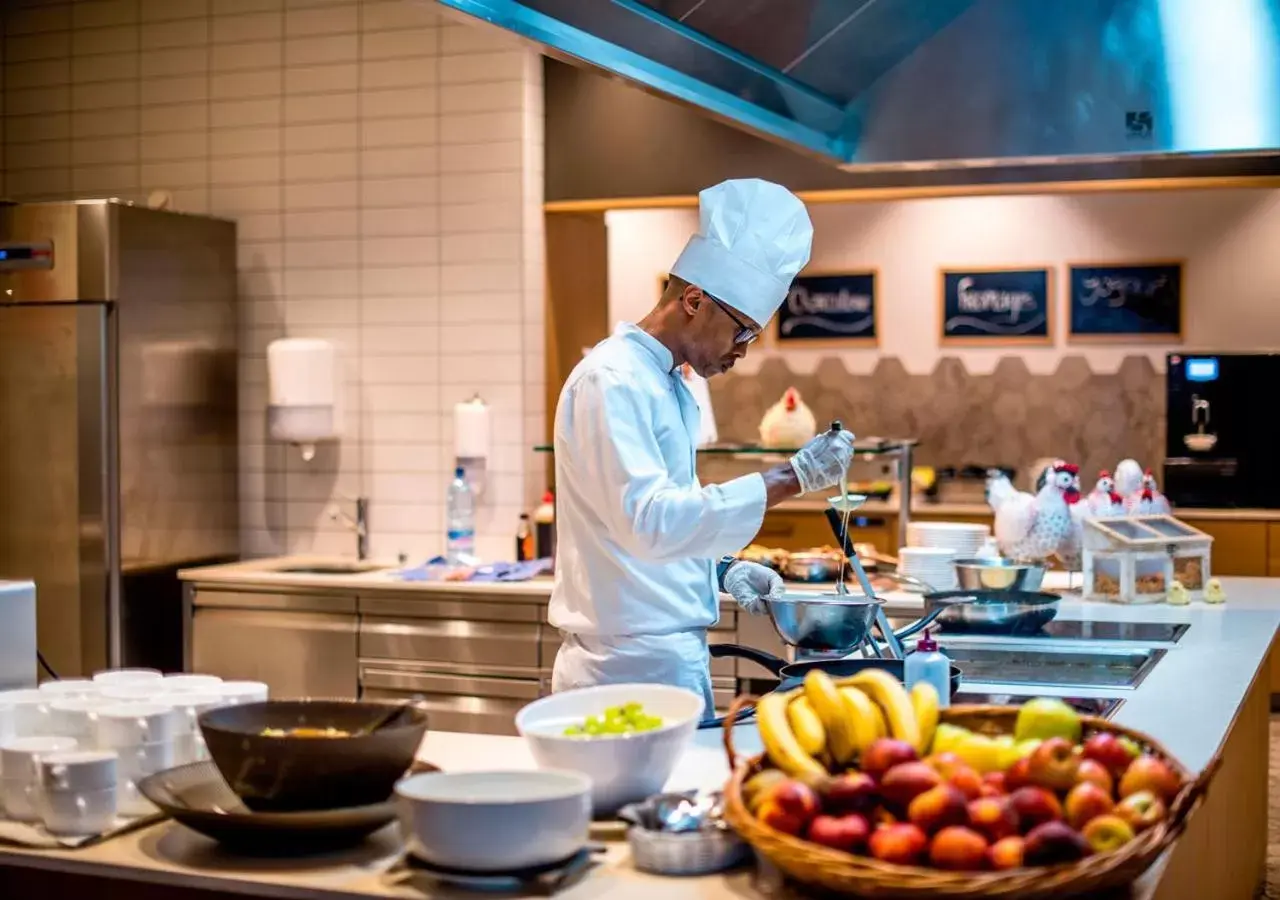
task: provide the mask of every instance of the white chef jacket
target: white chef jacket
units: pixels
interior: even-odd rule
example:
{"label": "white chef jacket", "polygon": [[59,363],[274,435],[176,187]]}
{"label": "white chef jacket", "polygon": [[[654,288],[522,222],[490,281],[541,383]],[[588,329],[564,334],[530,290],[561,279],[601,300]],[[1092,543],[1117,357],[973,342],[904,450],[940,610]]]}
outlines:
{"label": "white chef jacket", "polygon": [[630,681],[675,683],[701,692],[711,712],[705,631],[719,620],[715,561],[746,546],[759,531],[767,504],[763,477],[756,473],[704,488],[696,477],[695,445],[701,423],[698,405],[674,365],[672,354],[659,341],[633,325],[623,324],[573,369],[559,397],[554,434],[557,496],[557,554],[555,583],[549,606],[549,622],[563,631],[565,642],[556,660],[554,689]]}

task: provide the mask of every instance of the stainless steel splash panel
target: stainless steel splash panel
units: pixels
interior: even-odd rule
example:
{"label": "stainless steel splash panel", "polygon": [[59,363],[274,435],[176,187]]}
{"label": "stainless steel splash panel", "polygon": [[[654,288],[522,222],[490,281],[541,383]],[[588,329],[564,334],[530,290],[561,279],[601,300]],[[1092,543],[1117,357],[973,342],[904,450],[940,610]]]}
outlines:
{"label": "stainless steel splash panel", "polygon": [[235,242],[233,223],[134,207],[109,200],[0,206],[0,248],[15,242],[52,243],[53,265],[43,268],[0,267],[0,577],[33,579],[37,586],[40,648],[59,675],[79,674],[129,661],[130,629],[146,638],[148,613],[129,601],[130,576],[235,554],[237,548]]}
{"label": "stainless steel splash panel", "polygon": [[1256,161],[1280,154],[1280,0],[726,0],[441,0],[443,4],[526,36],[562,58],[589,64],[770,138],[791,144],[854,171],[1058,164],[1207,156]]}

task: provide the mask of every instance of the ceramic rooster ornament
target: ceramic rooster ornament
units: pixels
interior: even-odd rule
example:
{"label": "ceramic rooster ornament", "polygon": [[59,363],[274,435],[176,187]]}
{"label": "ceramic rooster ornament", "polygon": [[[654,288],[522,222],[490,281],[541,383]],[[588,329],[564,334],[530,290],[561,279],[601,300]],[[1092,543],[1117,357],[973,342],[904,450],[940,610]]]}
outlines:
{"label": "ceramic rooster ornament", "polygon": [[1115,480],[1109,471],[1102,470],[1094,487],[1082,505],[1087,516],[1098,518],[1121,516],[1125,514],[1125,505],[1124,498],[1117,492]]}
{"label": "ceramic rooster ornament", "polygon": [[816,417],[804,402],[796,388],[790,386],[784,393],[783,398],[767,410],[760,424],[760,440],[763,447],[788,448],[800,448],[817,434]]}
{"label": "ceramic rooster ornament", "polygon": [[1125,500],[1126,513],[1131,516],[1154,515],[1167,515],[1171,513],[1171,507],[1169,501],[1159,491],[1152,471],[1148,468],[1143,475],[1138,490]]}
{"label": "ceramic rooster ornament", "polygon": [[1078,466],[1058,460],[1047,471],[1043,486],[1033,495],[1016,490],[1004,473],[990,475],[987,485],[987,499],[995,514],[995,537],[1001,553],[1016,560],[1041,561],[1055,555],[1070,555],[1076,523],[1069,508],[1078,498]]}

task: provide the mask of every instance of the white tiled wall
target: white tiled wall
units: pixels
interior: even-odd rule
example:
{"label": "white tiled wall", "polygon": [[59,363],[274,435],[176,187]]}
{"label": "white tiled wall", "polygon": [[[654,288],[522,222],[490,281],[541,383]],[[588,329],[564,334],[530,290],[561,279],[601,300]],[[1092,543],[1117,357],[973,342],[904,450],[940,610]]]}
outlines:
{"label": "white tiled wall", "polygon": [[[542,71],[538,55],[505,33],[445,16],[428,0],[10,0],[4,6],[2,190],[16,200],[102,195],[144,200],[153,190],[169,191],[175,208],[235,218],[239,223],[241,324],[241,495],[243,550],[251,554],[354,551],[354,538],[325,514],[331,499],[369,496],[373,553],[421,556],[442,551],[443,498],[452,462],[452,405],[479,392],[493,407],[495,444],[478,516],[480,552],[491,558],[510,558],[517,515],[537,500],[544,466],[528,449],[543,437]],[[330,337],[344,350],[346,437],[309,463],[265,438],[265,347],[285,335]]]}

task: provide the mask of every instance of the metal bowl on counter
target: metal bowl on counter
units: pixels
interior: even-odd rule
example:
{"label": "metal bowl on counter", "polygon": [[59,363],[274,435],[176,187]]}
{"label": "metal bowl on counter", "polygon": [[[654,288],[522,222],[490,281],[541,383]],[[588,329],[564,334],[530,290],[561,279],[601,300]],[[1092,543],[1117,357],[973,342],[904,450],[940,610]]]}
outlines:
{"label": "metal bowl on counter", "polygon": [[1046,570],[1044,564],[1021,562],[1011,559],[994,557],[984,558],[958,559],[954,562],[961,590],[1003,591],[1040,591]]}

